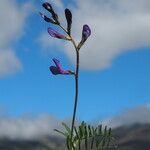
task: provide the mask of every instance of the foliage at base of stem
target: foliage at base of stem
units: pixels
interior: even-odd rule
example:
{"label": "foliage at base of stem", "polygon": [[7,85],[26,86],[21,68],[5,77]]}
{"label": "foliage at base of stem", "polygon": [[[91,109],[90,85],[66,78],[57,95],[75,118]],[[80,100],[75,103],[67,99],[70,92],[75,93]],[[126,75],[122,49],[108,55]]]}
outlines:
{"label": "foliage at base of stem", "polygon": [[115,139],[114,138],[112,134],[112,130],[106,126],[104,127],[101,126],[103,125],[99,125],[96,127],[92,126],[88,124],[83,121],[79,126],[75,126],[74,129],[73,135],[71,138],[71,128],[69,127],[64,123],[62,123],[64,130],[62,131],[56,129],[54,130],[65,137],[67,150],[110,150],[110,149],[112,150],[117,148]]}

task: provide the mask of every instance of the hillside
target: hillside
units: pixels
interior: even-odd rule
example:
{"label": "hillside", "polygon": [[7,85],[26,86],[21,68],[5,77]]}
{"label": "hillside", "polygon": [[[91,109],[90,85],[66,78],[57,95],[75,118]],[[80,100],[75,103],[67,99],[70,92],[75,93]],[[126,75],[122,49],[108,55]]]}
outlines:
{"label": "hillside", "polygon": [[142,124],[144,125],[139,124],[135,124],[131,126],[120,127],[114,130],[115,135],[118,140],[119,150],[150,150],[150,124]]}
{"label": "hillside", "polygon": [[[114,128],[114,133],[116,138],[118,142],[118,149],[121,150],[150,150],[150,124],[133,124],[135,125],[127,126],[122,126],[115,129]],[[0,141],[0,150],[61,150],[65,149],[63,139],[56,137],[45,137],[38,140],[13,140],[6,138],[1,138]]]}

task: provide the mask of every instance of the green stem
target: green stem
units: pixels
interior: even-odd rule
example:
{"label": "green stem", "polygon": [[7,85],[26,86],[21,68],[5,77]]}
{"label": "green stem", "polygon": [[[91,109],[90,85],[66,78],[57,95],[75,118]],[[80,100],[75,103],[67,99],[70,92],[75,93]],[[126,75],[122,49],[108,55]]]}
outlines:
{"label": "green stem", "polygon": [[75,77],[74,75],[75,79],[75,98],[74,105],[73,114],[71,128],[71,140],[72,142],[73,132],[74,127],[75,123],[76,115],[78,100],[78,90],[79,92],[78,87],[78,83],[79,69],[79,49],[81,48],[78,48],[74,40],[71,35],[70,36],[67,31],[63,26],[59,25],[61,29],[65,31],[63,32],[67,32],[65,33],[69,35],[68,36],[69,36],[72,43],[76,51],[76,62]]}
{"label": "green stem", "polygon": [[81,149],[81,143],[79,138],[79,145],[78,146],[79,150]]}
{"label": "green stem", "polygon": [[78,90],[79,92],[78,87],[78,81],[79,67],[79,52],[76,48],[76,64],[75,79],[75,96],[74,107],[72,121],[71,134],[71,138],[72,140],[74,126],[75,122],[76,114],[78,99]]}

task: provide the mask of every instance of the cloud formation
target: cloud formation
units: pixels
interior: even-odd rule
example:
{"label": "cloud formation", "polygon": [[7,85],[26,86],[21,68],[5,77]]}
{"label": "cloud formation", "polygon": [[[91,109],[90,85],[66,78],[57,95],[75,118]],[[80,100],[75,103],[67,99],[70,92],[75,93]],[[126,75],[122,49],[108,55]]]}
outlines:
{"label": "cloud formation", "polygon": [[114,128],[115,127],[121,126],[124,125],[131,125],[137,123],[150,123],[150,116],[149,118],[150,110],[150,105],[141,105],[143,106],[139,106],[131,109],[126,110],[121,113],[120,114],[120,115],[112,117],[113,118],[109,118],[102,122],[105,124]]}
{"label": "cloud formation", "polygon": [[17,71],[21,68],[21,63],[17,56],[16,57],[15,51],[11,47],[12,42],[19,38],[23,33],[23,29],[25,24],[25,20],[28,15],[29,9],[30,9],[30,5],[31,4],[27,3],[23,5],[18,5],[16,1],[14,0],[11,1],[7,0],[2,0],[0,6],[0,21],[1,19],[0,26],[0,77],[2,77],[9,74],[14,73]]}
{"label": "cloud formation", "polygon": [[[36,140],[39,138],[41,138],[47,136],[55,136],[60,135],[53,131],[53,129],[62,129],[61,126],[61,122],[66,122],[64,123],[70,124],[71,120],[67,119],[66,120],[62,120],[60,119],[47,114],[41,114],[40,116],[36,117],[26,117],[22,116],[17,118],[14,118],[7,116],[4,115],[0,116],[0,138],[18,139],[29,140]],[[120,115],[112,117],[107,119],[102,122],[103,125],[107,125],[113,128],[120,126],[127,125],[131,125],[137,123],[150,123],[150,116],[149,118],[150,110],[150,105],[144,105],[123,111]]]}
{"label": "cloud formation", "polygon": [[55,135],[55,132],[53,131],[56,127],[58,129],[59,124],[60,126],[61,121],[58,119],[49,115],[45,115],[47,114],[43,115],[40,115],[40,116],[36,118],[28,117],[13,118],[6,116],[0,117],[0,138],[20,139],[31,140],[40,138],[44,136]]}
{"label": "cloud formation", "polygon": [[[87,24],[91,27],[92,35],[85,44],[81,51],[81,66],[86,69],[93,69],[95,70],[100,69],[104,69],[111,66],[113,60],[121,54],[127,51],[132,51],[143,47],[150,46],[150,9],[149,11],[150,4],[149,0],[109,0],[110,1],[102,0],[76,0],[76,7],[72,6],[71,7],[74,19],[73,20],[73,34],[77,41],[80,41],[81,33],[83,24]],[[73,47],[67,44],[64,48],[64,52],[68,55],[71,60],[74,60],[74,53],[72,53]],[[58,44],[57,41],[56,39],[56,44]]]}
{"label": "cloud formation", "polygon": [[2,77],[8,74],[8,73],[10,74],[14,73],[19,70],[20,70],[22,66],[14,51],[15,50],[11,50],[3,49],[4,50],[0,50],[0,77]]}
{"label": "cloud formation", "polygon": [[[66,122],[64,123],[70,124],[70,120],[62,120],[56,117],[47,114],[43,114],[37,117],[28,117],[22,116],[17,118],[13,118],[8,116],[2,115],[4,116],[0,116],[0,138],[18,139],[23,140],[36,140],[46,136],[56,136],[60,135],[53,131],[55,130],[53,129],[62,129],[61,126],[61,122]],[[107,125],[110,127],[115,128],[121,126],[126,126],[138,123],[142,124],[149,123],[150,125],[150,116],[149,118],[150,110],[150,105],[142,105],[137,107],[125,110],[121,113],[118,115],[100,122],[100,124]]]}

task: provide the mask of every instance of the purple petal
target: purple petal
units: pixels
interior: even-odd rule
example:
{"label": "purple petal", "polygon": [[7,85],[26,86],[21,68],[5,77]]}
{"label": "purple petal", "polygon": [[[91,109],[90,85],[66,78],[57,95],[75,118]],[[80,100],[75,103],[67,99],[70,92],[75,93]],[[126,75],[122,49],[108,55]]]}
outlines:
{"label": "purple petal", "polygon": [[83,25],[82,36],[82,38],[79,44],[78,45],[78,49],[80,49],[84,43],[91,34],[91,30],[89,26],[87,25]]}
{"label": "purple petal", "polygon": [[65,72],[62,68],[59,60],[55,58],[53,58],[53,62],[55,63],[57,70],[57,74],[64,74]]}
{"label": "purple petal", "polygon": [[70,74],[70,72],[66,70],[66,71],[55,66],[50,66],[50,68],[49,68],[52,73],[52,74],[56,75],[61,74]]}
{"label": "purple petal", "polygon": [[56,66],[50,66],[49,68],[52,73],[52,74],[56,75],[60,74],[67,75],[72,75],[75,73],[69,70],[63,70],[62,68],[59,60],[55,58],[53,58],[53,62],[54,62]]}
{"label": "purple petal", "polygon": [[67,39],[65,36],[56,31],[49,27],[48,29],[48,33],[51,34],[49,35],[55,38],[62,39]]}
{"label": "purple petal", "polygon": [[82,34],[82,40],[84,41],[88,40],[87,39],[91,34],[91,30],[89,26],[88,25],[84,25],[83,27]]}
{"label": "purple petal", "polygon": [[57,74],[61,74],[60,70],[55,66],[50,66],[49,68],[52,73],[52,74],[57,75]]}
{"label": "purple petal", "polygon": [[56,67],[59,67],[57,68],[62,69],[61,65],[59,60],[55,58],[53,58],[53,62],[55,63]]}

